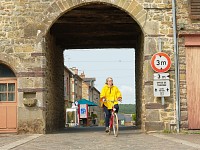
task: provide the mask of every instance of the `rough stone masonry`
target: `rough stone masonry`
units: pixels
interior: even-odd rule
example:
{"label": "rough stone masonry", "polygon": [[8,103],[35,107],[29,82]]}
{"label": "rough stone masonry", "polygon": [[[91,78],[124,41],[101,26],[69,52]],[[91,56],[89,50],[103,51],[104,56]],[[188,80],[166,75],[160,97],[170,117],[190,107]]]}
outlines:
{"label": "rough stone masonry", "polygon": [[[41,133],[46,133],[64,127],[63,74],[63,52],[56,44],[54,37],[49,32],[49,30],[56,20],[64,14],[70,11],[74,8],[87,4],[100,3],[107,5],[111,5],[120,9],[128,13],[140,26],[143,33],[143,40],[141,48],[144,53],[137,56],[141,65],[138,71],[140,71],[142,76],[138,77],[142,84],[137,85],[137,89],[142,90],[142,95],[138,96],[138,103],[141,103],[140,112],[141,127],[144,131],[169,130],[169,124],[176,121],[175,102],[175,75],[173,43],[172,8],[171,0],[0,0],[0,62],[9,66],[15,73],[17,77],[17,92],[18,132]],[[162,51],[167,53],[170,57],[172,61],[172,65],[169,71],[170,75],[171,92],[171,96],[165,99],[165,105],[161,106],[161,99],[153,96],[153,71],[150,65],[150,61],[153,54],[159,51],[158,46],[159,39],[162,39]],[[186,82],[185,71],[186,73],[185,60],[185,56],[184,37],[179,39],[180,46],[179,48],[180,70],[181,114],[181,126],[187,129],[187,115]],[[177,0],[177,27],[184,21],[185,29],[191,32],[199,28],[199,24],[191,22],[189,16],[189,2],[186,0]],[[38,99],[35,107],[28,107],[23,104],[23,99],[30,99],[33,98]]]}

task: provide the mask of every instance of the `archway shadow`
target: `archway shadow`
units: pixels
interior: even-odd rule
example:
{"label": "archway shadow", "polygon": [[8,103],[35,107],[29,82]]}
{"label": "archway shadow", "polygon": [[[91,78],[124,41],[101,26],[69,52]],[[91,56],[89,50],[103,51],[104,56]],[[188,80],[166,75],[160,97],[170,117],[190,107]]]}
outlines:
{"label": "archway shadow", "polygon": [[[46,102],[48,104],[46,116],[46,131],[48,132],[64,127],[64,113],[63,106],[65,105],[63,100],[64,94],[64,85],[63,72],[60,68],[64,66],[63,51],[69,49],[90,49],[113,48],[135,48],[135,66],[136,73],[135,77],[136,91],[136,115],[137,120],[136,124],[141,126],[142,122],[141,116],[142,112],[142,103],[143,79],[143,58],[144,36],[141,28],[136,20],[131,16],[127,12],[108,4],[100,3],[93,3],[87,5],[81,6],[73,9],[65,13],[57,19],[51,27],[46,35],[46,51],[45,55],[47,58],[47,66],[46,71],[48,75],[46,79],[45,83],[49,83],[46,86],[48,92]],[[84,132],[85,128],[81,129],[71,129],[70,132],[80,130],[79,132]],[[60,90],[54,90],[56,86]],[[72,103],[76,99],[70,100]],[[88,132],[92,131],[91,128]]]}
{"label": "archway shadow", "polygon": [[[94,132],[92,133],[100,132],[104,133],[105,127],[101,126],[92,126],[90,127],[72,127],[64,128],[58,131],[53,132],[50,134],[60,134],[64,133],[62,134],[71,133],[83,133],[87,132],[90,133]],[[139,134],[143,132],[136,126],[120,126],[119,129],[119,133],[122,134]]]}

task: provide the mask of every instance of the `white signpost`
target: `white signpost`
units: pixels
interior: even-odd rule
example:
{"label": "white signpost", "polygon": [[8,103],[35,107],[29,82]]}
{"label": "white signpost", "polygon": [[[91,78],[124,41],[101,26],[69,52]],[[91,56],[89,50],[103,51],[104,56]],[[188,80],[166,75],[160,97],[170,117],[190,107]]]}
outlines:
{"label": "white signpost", "polygon": [[160,80],[164,79],[164,80],[168,79],[169,81],[169,73],[154,73],[154,80]]}
{"label": "white signpost", "polygon": [[[161,52],[157,52],[159,53],[154,54],[151,60],[151,65],[153,70],[159,73],[154,73],[154,79],[153,83],[154,89],[154,96],[157,97],[161,97],[162,101],[162,105],[164,105],[164,97],[169,97],[170,95],[170,88],[169,73],[164,73],[166,72],[170,69],[171,65],[171,60],[169,56],[165,53]],[[160,46],[161,47],[161,43]],[[161,50],[161,48],[159,49]]]}
{"label": "white signpost", "polygon": [[154,86],[154,96],[157,97],[169,97],[170,95],[170,84],[169,80],[165,80],[161,79],[162,80],[158,79],[160,80],[154,80],[153,84]]}

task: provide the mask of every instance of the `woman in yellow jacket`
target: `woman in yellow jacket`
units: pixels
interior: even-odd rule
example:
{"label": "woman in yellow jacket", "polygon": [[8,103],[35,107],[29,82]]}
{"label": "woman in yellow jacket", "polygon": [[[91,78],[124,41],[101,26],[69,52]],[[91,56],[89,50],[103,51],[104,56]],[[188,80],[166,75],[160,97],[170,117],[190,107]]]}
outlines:
{"label": "woman in yellow jacket", "polygon": [[114,108],[116,108],[116,112],[118,112],[119,108],[118,104],[119,103],[117,102],[122,100],[122,96],[121,93],[117,87],[113,85],[113,79],[110,77],[109,76],[106,80],[106,82],[103,88],[102,89],[100,96],[100,99],[101,107],[103,107],[105,114],[105,122],[106,130],[104,131],[108,132],[109,130],[109,121],[111,116],[111,112],[113,103],[109,101],[116,100],[114,103]]}

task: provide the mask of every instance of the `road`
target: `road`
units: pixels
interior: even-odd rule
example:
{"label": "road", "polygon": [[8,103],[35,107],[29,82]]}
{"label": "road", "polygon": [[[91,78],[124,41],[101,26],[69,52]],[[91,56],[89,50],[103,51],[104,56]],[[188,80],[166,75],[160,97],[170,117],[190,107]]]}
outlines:
{"label": "road", "polygon": [[120,128],[120,132],[118,137],[114,137],[114,135],[109,135],[104,132],[104,127],[83,127],[79,128],[67,128],[61,131],[50,134],[44,134],[46,135],[38,134],[30,135],[0,134],[0,150],[10,150],[8,149],[17,150],[114,150],[148,150],[181,150],[196,150],[200,149],[200,135],[196,134],[195,135],[187,134],[172,134],[156,133],[146,134],[137,129],[133,127],[124,127]]}

